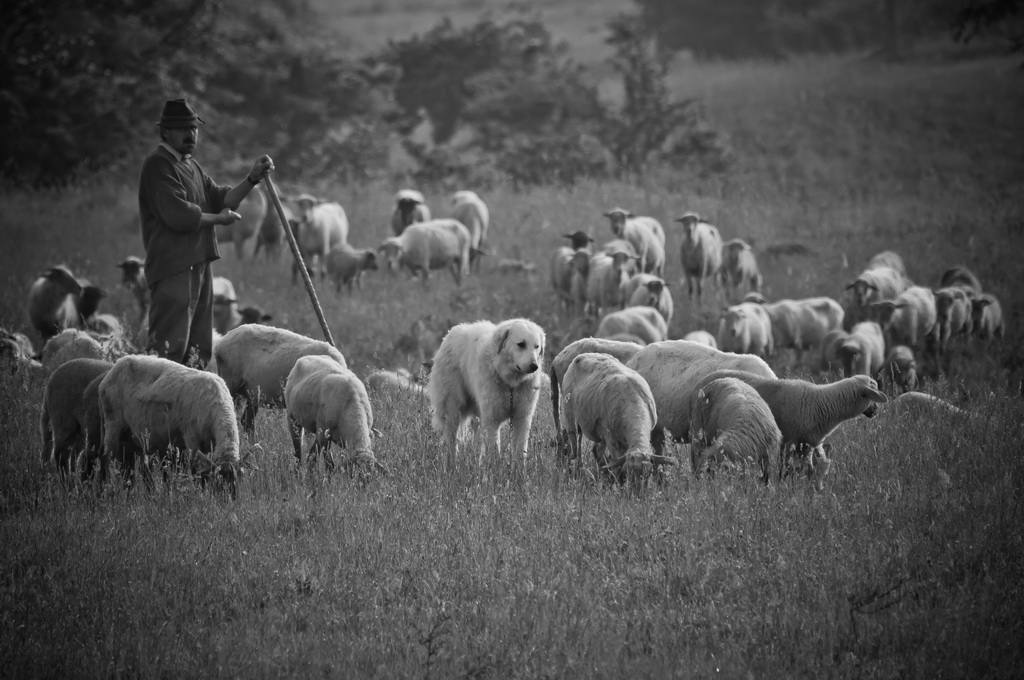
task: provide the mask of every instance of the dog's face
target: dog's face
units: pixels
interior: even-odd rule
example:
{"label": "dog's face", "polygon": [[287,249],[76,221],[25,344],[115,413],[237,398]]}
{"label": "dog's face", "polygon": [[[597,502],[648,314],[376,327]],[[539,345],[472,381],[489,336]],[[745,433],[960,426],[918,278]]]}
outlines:
{"label": "dog's face", "polygon": [[535,323],[521,319],[517,319],[501,323],[496,330],[494,340],[499,361],[506,365],[513,373],[526,374],[533,374],[540,368],[544,351],[545,338],[543,330]]}

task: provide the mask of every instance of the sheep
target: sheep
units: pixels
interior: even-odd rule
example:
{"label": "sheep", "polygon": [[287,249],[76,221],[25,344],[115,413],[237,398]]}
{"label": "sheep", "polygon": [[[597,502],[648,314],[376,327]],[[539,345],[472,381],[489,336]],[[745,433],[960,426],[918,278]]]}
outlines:
{"label": "sheep", "polygon": [[393,272],[403,266],[414,274],[420,273],[423,283],[427,283],[431,270],[446,268],[450,270],[457,286],[461,286],[462,277],[469,274],[471,235],[464,225],[454,219],[438,219],[410,225],[399,236],[387,238],[378,248],[388,265],[389,270]]}
{"label": "sheep", "polygon": [[623,286],[622,297],[626,307],[639,306],[648,306],[657,309],[662,315],[666,322],[670,326],[674,311],[674,305],[671,293],[668,287],[668,283],[656,275],[643,273],[632,276]]}
{"label": "sheep", "polygon": [[886,250],[878,253],[871,257],[865,268],[866,270],[882,268],[889,268],[896,271],[905,278],[907,277],[907,271],[903,260],[901,256],[895,252],[890,250]]}
{"label": "sheep", "polygon": [[638,306],[640,307],[629,307],[606,314],[599,323],[594,336],[601,338],[608,338],[614,335],[624,333],[636,336],[647,344],[668,340],[668,326],[660,312],[652,307]]}
{"label": "sheep", "polygon": [[400,393],[406,393],[421,397],[425,395],[424,385],[416,381],[408,370],[404,369],[389,370],[377,369],[368,374],[364,382],[367,389],[370,393],[377,393],[386,394],[393,397]]}
{"label": "sheep", "polygon": [[840,354],[839,350],[843,343],[851,334],[841,328],[832,330],[825,335],[820,346],[819,355],[819,370],[826,373],[843,368],[843,360]]}
{"label": "sheep", "polygon": [[653,273],[659,277],[663,277],[665,262],[665,247],[666,239],[664,230],[661,224],[653,218],[645,216],[635,216],[630,212],[621,208],[614,208],[603,215],[609,218],[611,231],[619,238],[629,242],[634,248],[639,258],[640,269],[642,273]]}
{"label": "sheep", "polygon": [[970,336],[973,329],[972,300],[963,288],[952,286],[934,291],[934,296],[936,311],[936,322],[937,331],[935,335],[938,342],[937,348],[940,355],[945,354],[949,342],[951,338],[959,335]]}
{"label": "sheep", "polygon": [[581,288],[585,290],[585,305],[591,314],[598,315],[611,309],[622,308],[622,285],[629,279],[629,263],[634,259],[627,253],[618,251],[611,254],[602,252],[592,253],[577,250],[573,262],[576,273],[572,289],[573,297],[580,296]]}
{"label": "sheep", "polygon": [[957,287],[961,288],[967,292],[969,297],[979,297],[983,293],[982,286],[979,279],[971,270],[964,266],[959,265],[946,270],[943,274],[940,281],[940,288],[953,287]]}
{"label": "sheep", "polygon": [[[225,382],[219,376],[155,356],[131,355],[119,359],[100,381],[98,391],[104,443],[100,469],[107,470],[111,457],[121,450],[120,441],[129,431],[144,455],[155,454],[160,456],[171,447],[191,451],[190,470],[205,482],[213,470],[228,484],[234,496],[237,482],[241,477],[244,463],[239,454],[238,426],[232,400]],[[123,465],[130,470],[134,461],[129,456]],[[144,474],[149,482],[148,469],[144,467]]]}
{"label": "sheep", "polygon": [[815,297],[796,300],[785,299],[763,305],[771,323],[773,342],[775,349],[791,348],[795,351],[797,364],[801,362],[804,350],[817,349],[828,332],[841,328],[845,313],[840,303],[828,297]]}
{"label": "sheep", "polygon": [[680,251],[680,258],[686,281],[691,305],[696,291],[697,307],[700,308],[704,282],[708,282],[714,289],[722,264],[722,240],[717,228],[703,220],[697,213],[687,212],[675,220],[683,226],[683,236]]}
{"label": "sheep", "polygon": [[225,382],[232,398],[245,397],[246,405],[242,415],[242,427],[250,436],[254,431],[254,422],[260,405],[279,408],[284,406],[283,384],[297,359],[304,355],[328,355],[341,366],[347,368],[347,364],[341,352],[331,345],[281,328],[259,325],[243,325],[227,333],[216,345],[213,351],[217,373]]}
{"label": "sheep", "polygon": [[769,407],[761,396],[749,384],[734,378],[720,378],[708,382],[694,393],[690,410],[691,456],[692,471],[696,477],[713,462],[721,461],[742,467],[748,462],[760,464],[764,483],[769,481],[771,454],[779,450],[782,442],[782,434]]}
{"label": "sheep", "polygon": [[652,435],[655,453],[660,455],[663,449],[666,429],[678,441],[690,441],[690,405],[695,383],[705,376],[716,370],[729,368],[748,371],[767,377],[776,377],[770,367],[760,357],[723,352],[695,342],[677,340],[655,343],[644,347],[626,362],[627,366],[637,371],[649,384],[657,407],[658,421]]}
{"label": "sheep", "polygon": [[121,285],[131,292],[139,308],[140,322],[147,317],[150,301],[150,293],[144,271],[144,261],[136,256],[128,256],[117,263],[117,267],[121,269],[122,275]]}
{"label": "sheep", "polygon": [[66,328],[81,327],[80,319],[75,300],[82,292],[82,285],[66,267],[59,265],[48,269],[32,283],[28,296],[28,316],[33,327],[40,335],[44,344],[51,338]]}
{"label": "sheep", "polygon": [[713,372],[702,379],[695,387],[695,391],[720,378],[736,378],[750,385],[768,405],[782,435],[782,442],[779,452],[780,459],[779,474],[780,480],[788,464],[782,457],[793,448],[819,449],[827,437],[841,424],[860,415],[870,418],[877,414],[879,404],[888,403],[888,397],[878,390],[877,382],[869,376],[857,375],[828,384],[816,384],[805,380],[768,377],[741,370],[726,369]]}
{"label": "sheep", "polygon": [[718,345],[714,335],[704,330],[696,330],[689,332],[683,336],[682,340],[694,342],[705,345],[718,350]]}
{"label": "sheep", "polygon": [[238,312],[237,294],[231,280],[221,276],[214,276],[212,282],[213,308],[213,328],[222,335],[237,326]]}
{"label": "sheep", "polygon": [[[570,239],[571,246],[559,246],[553,251],[550,263],[550,273],[551,283],[562,306],[571,311],[574,309],[573,286],[573,279],[576,272],[573,262],[574,255],[578,251],[585,250],[589,253],[589,247],[594,239],[580,230],[571,234],[563,234],[564,237]],[[574,302],[582,311],[582,305],[585,301],[585,281],[581,284],[577,283],[575,292],[584,299]]]}
{"label": "sheep", "polygon": [[294,212],[286,203],[281,202],[280,206],[284,215],[285,225],[281,224],[281,217],[276,208],[272,203],[268,205],[266,213],[257,233],[253,254],[254,260],[258,255],[261,249],[265,252],[265,259],[277,262],[280,255],[280,245],[284,235],[284,227],[288,228],[294,237],[298,228],[298,220]]}
{"label": "sheep", "polygon": [[740,291],[744,293],[752,291],[759,292],[763,284],[763,279],[751,245],[741,239],[732,239],[722,244],[722,263],[720,271],[721,282],[728,299],[739,299]]}
{"label": "sheep", "polygon": [[43,348],[41,362],[46,371],[51,372],[64,363],[77,358],[108,359],[108,349],[95,338],[84,331],[69,327],[53,338]]}
{"label": "sheep", "polygon": [[887,341],[887,345],[904,344],[916,349],[923,348],[927,339],[935,339],[938,335],[936,301],[933,291],[929,288],[921,286],[910,286],[894,300],[888,300],[872,303],[872,309],[876,310],[877,317]]}
{"label": "sheep", "polygon": [[645,346],[649,343],[635,334],[624,332],[609,335],[607,338],[601,338],[604,339],[635,344],[639,347]]}
{"label": "sheep", "polygon": [[[317,203],[315,198],[304,193],[297,201],[296,241],[308,272],[313,273],[318,271],[322,283],[326,277],[325,259],[331,248],[348,242],[349,222],[345,211],[341,205],[335,202]],[[298,272],[298,262],[292,262],[292,283],[296,283]]]}
{"label": "sheep", "polygon": [[345,244],[331,249],[326,258],[326,267],[328,278],[335,283],[336,292],[340,294],[343,284],[351,294],[354,284],[360,289],[363,271],[374,271],[378,269],[376,252],[371,249],[354,249]]}
{"label": "sheep", "polygon": [[[85,454],[86,460],[91,461],[97,458],[101,449],[101,434],[98,395],[99,380],[112,368],[113,363],[97,359],[79,358],[64,363],[51,374],[46,384],[39,423],[39,428],[42,445],[42,459],[44,463],[55,463],[62,478],[68,479],[74,468],[78,454]],[[87,478],[89,470],[84,464],[81,471],[83,480]],[[91,382],[96,384],[88,398],[86,393]]]}
{"label": "sheep", "polygon": [[891,393],[897,393],[911,391],[917,388],[918,384],[917,373],[917,365],[913,350],[905,345],[896,345],[889,349],[882,366],[875,376],[880,385],[891,386]]}
{"label": "sheep", "polygon": [[237,309],[239,318],[237,324],[232,325],[231,330],[241,325],[248,324],[264,324],[273,320],[273,316],[265,311],[259,306],[252,305],[244,307]]}
{"label": "sheep", "polygon": [[451,217],[466,226],[471,235],[471,254],[470,269],[475,272],[479,272],[479,257],[484,251],[482,250],[486,241],[489,224],[489,211],[487,206],[475,192],[467,190],[455,191],[452,197],[452,212]]}
{"label": "sheep", "polygon": [[4,332],[0,336],[0,365],[9,375],[14,375],[20,372],[24,372],[26,376],[46,376],[46,371],[41,362],[33,358],[34,352],[30,345],[27,351],[15,337]]}
{"label": "sheep", "polygon": [[967,411],[938,397],[921,392],[913,391],[908,391],[893,398],[891,402],[891,407],[902,407],[908,409],[918,408],[924,410],[941,410],[946,413],[952,415],[962,415],[968,413]]}
{"label": "sheep", "polygon": [[857,375],[874,376],[881,367],[885,356],[885,341],[883,332],[878,322],[867,321],[856,324],[848,335],[842,337],[834,351],[843,368],[844,377],[848,378]]}
{"label": "sheep", "polygon": [[910,285],[906,277],[890,267],[879,267],[872,269],[866,269],[852,282],[846,286],[846,290],[852,291],[853,298],[849,307],[846,311],[844,329],[849,330],[855,324],[861,321],[872,319],[869,313],[871,304],[876,302],[895,299]]}
{"label": "sheep", "polygon": [[411,224],[431,221],[431,215],[429,207],[426,203],[423,194],[416,190],[404,189],[398,191],[395,196],[395,202],[396,206],[392,214],[391,223],[392,231],[395,236],[401,236],[406,228]]}
{"label": "sheep", "polygon": [[573,461],[581,460],[582,435],[595,443],[594,454],[600,469],[616,480],[628,479],[636,483],[657,465],[674,463],[673,459],[663,456],[655,456],[651,444],[651,432],[658,419],[654,398],[645,380],[635,371],[625,366],[616,358],[602,353],[581,353],[573,359],[564,373],[559,409],[568,432],[569,454]]}
{"label": "sheep", "polygon": [[274,210],[268,210],[269,201],[266,195],[261,191],[250,191],[241,202],[237,209],[237,211],[241,218],[229,225],[218,225],[215,229],[218,243],[233,242],[236,256],[239,260],[244,259],[244,253],[246,246],[260,231],[268,213]]}
{"label": "sheep", "polygon": [[1004,326],[1002,310],[1000,303],[994,295],[987,293],[983,293],[971,301],[972,328],[975,336],[983,340],[988,340],[998,336],[1001,339],[1004,335]]}
{"label": "sheep", "polygon": [[755,303],[743,302],[727,308],[721,317],[717,339],[718,347],[725,351],[769,357],[772,353],[774,346],[771,321],[763,306]]}
{"label": "sheep", "polygon": [[310,451],[310,466],[315,464],[317,455],[322,452],[325,460],[325,468],[329,473],[334,467],[334,460],[329,451],[331,441],[343,449],[349,448],[352,452],[342,465],[350,469],[357,462],[367,463],[386,473],[386,468],[378,462],[371,449],[371,432],[373,425],[373,412],[365,386],[356,375],[330,357],[319,355],[307,355],[297,359],[288,375],[284,389],[284,398],[297,465],[301,463],[303,432],[309,432],[316,437]]}

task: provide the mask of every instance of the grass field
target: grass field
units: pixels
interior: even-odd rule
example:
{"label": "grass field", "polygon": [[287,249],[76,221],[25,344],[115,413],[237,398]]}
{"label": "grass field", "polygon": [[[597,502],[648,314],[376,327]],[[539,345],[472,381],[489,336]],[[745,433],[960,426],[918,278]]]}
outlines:
{"label": "grass field", "polygon": [[[495,458],[480,469],[466,459],[447,464],[424,405],[411,397],[375,401],[376,453],[392,474],[368,480],[292,471],[291,445],[280,412],[261,411],[254,440],[242,442],[258,462],[233,502],[178,478],[152,492],[67,492],[40,458],[37,425],[42,384],[18,374],[0,380],[0,661],[8,677],[713,677],[1015,677],[1024,665],[1023,420],[1019,394],[1024,230],[1024,147],[1018,113],[1024,109],[1024,84],[1011,59],[923,62],[889,66],[847,57],[786,64],[682,65],[673,73],[679,94],[700,97],[711,121],[730,135],[736,166],[725,176],[706,179],[657,172],[639,184],[601,183],[489,193],[494,254],[537,262],[535,277],[501,276],[490,266],[458,290],[446,275],[433,277],[428,287],[377,272],[354,297],[318,289],[332,332],[357,373],[406,361],[391,345],[421,315],[457,321],[528,316],[545,327],[551,352],[586,329],[558,315],[544,272],[560,233],[582,227],[607,238],[603,209],[621,204],[669,223],[687,208],[707,214],[727,237],[753,237],[760,251],[772,244],[802,242],[814,255],[761,259],[770,298],[839,295],[871,253],[889,247],[903,254],[913,279],[932,286],[950,264],[967,263],[1002,300],[1009,330],[1004,343],[960,354],[946,381],[928,387],[946,397],[962,381],[973,395],[958,418],[885,406],[878,418],[852,420],[833,433],[834,465],[820,494],[802,482],[761,484],[738,476],[696,481],[685,471],[638,497],[565,477],[554,462],[550,408],[542,395],[526,465]],[[107,309],[133,318],[132,299],[116,286],[115,261],[140,250],[132,179],[109,178],[68,192],[2,194],[0,321],[6,328],[25,326],[24,302],[29,283],[45,267],[59,261],[111,291]],[[239,261],[228,251],[214,269],[234,281],[241,300],[260,302],[281,326],[319,337],[317,321],[300,286],[290,285],[287,262]],[[386,233],[393,185],[340,186],[325,177],[306,188],[344,203],[357,247],[375,245]],[[671,337],[714,324],[716,309],[692,310],[677,290]],[[670,230],[668,278],[679,281],[678,235]],[[446,212],[439,187],[424,187],[435,213]],[[783,372],[789,360],[779,355],[771,363]]]}

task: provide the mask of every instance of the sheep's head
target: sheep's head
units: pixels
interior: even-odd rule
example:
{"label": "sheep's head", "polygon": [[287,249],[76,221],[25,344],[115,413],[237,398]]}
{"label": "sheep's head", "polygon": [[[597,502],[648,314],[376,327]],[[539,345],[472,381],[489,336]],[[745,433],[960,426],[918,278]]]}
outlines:
{"label": "sheep's head", "polygon": [[82,291],[82,285],[67,268],[61,265],[57,265],[50,268],[44,272],[43,277],[44,278],[60,287],[66,293],[76,295],[80,295]]}
{"label": "sheep's head", "polygon": [[648,306],[656,307],[660,301],[663,293],[668,283],[661,279],[653,279],[646,282],[645,287],[647,291],[647,298],[644,304]]}
{"label": "sheep's head", "polygon": [[611,231],[617,236],[621,236],[627,219],[634,216],[630,211],[617,207],[603,214],[605,217],[609,218]]}
{"label": "sheep's head", "polygon": [[620,284],[625,283],[628,279],[634,268],[636,257],[630,253],[618,251],[609,253],[612,260],[612,265]]}
{"label": "sheep's head", "polygon": [[694,212],[687,212],[675,220],[682,225],[684,241],[689,240],[693,240],[695,236],[695,231],[697,224],[703,221],[700,215]]}
{"label": "sheep's head", "polygon": [[847,285],[846,289],[852,289],[855,303],[859,307],[865,307],[870,303],[872,294],[878,290],[876,284],[862,277]]}
{"label": "sheep's head", "polygon": [[654,468],[649,444],[629,448],[622,456],[606,464],[607,471],[618,483],[628,483],[634,490],[638,490],[644,481],[651,473]]}
{"label": "sheep's head", "polygon": [[361,267],[365,270],[369,270],[374,271],[378,270],[377,255],[373,250],[367,249],[363,251]]}
{"label": "sheep's head", "polygon": [[387,269],[393,273],[400,268],[400,261],[404,251],[403,243],[399,237],[389,237],[378,247],[378,251],[387,264]]}
{"label": "sheep's head", "polygon": [[731,337],[738,337],[740,332],[743,328],[745,321],[748,317],[747,311],[741,306],[734,306],[723,309],[720,325],[725,334]]}
{"label": "sheep's head", "polygon": [[272,320],[273,316],[265,312],[259,306],[246,306],[248,307],[239,308],[238,312],[241,317],[241,324],[245,324],[266,323]]}
{"label": "sheep's head", "polygon": [[122,285],[126,287],[133,287],[140,284],[140,278],[144,269],[144,263],[142,259],[135,256],[129,256],[117,263],[117,267],[121,269],[122,273]]}
{"label": "sheep's head", "polygon": [[400,215],[400,219],[402,226],[408,226],[414,222],[416,209],[423,202],[415,198],[406,196],[397,200],[397,209]]}
{"label": "sheep's head", "polygon": [[588,234],[582,230],[578,230],[571,233],[563,234],[563,237],[568,238],[571,243],[571,247],[575,250],[579,250],[587,248],[595,240]]}
{"label": "sheep's head", "polygon": [[877,382],[872,378],[866,375],[859,375],[845,379],[853,382],[856,385],[858,402],[857,410],[862,411],[863,415],[869,418],[874,417],[877,413],[879,404],[888,402],[888,398],[885,394],[878,390]]}
{"label": "sheep's head", "polygon": [[295,232],[297,236],[299,227],[308,223],[311,219],[313,208],[320,203],[319,199],[305,192],[294,200],[296,208],[295,212],[295,218],[297,222]]}

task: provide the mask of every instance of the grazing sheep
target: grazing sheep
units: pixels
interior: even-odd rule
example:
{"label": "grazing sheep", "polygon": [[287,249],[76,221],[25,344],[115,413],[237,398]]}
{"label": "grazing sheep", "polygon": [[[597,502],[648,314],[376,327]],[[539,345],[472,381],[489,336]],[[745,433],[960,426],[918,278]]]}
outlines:
{"label": "grazing sheep", "polygon": [[664,444],[665,429],[678,441],[690,441],[691,400],[695,384],[705,376],[719,369],[732,369],[748,371],[767,377],[776,377],[769,367],[760,357],[723,352],[695,342],[677,340],[654,343],[643,348],[625,363],[637,371],[649,384],[657,406],[658,420],[652,436],[655,453],[661,455]]}
{"label": "grazing sheep", "polygon": [[404,369],[389,370],[381,369],[376,369],[367,376],[364,382],[368,391],[394,396],[401,393],[413,394],[418,397],[425,395],[425,389],[424,385],[416,381],[408,370]]}
{"label": "grazing sheep", "polygon": [[486,241],[489,224],[489,211],[487,206],[475,192],[466,190],[455,191],[452,197],[452,212],[451,217],[466,226],[471,236],[470,267],[473,272],[479,272],[480,263],[479,259]]}
{"label": "grazing sheep", "polygon": [[869,269],[889,268],[896,271],[905,278],[907,277],[907,271],[903,260],[901,256],[895,252],[890,250],[886,250],[878,253],[871,257],[864,269],[871,270]]}
{"label": "grazing sheep", "polygon": [[694,342],[705,345],[718,350],[718,345],[714,335],[704,330],[696,330],[689,332],[683,336],[682,340]]}
{"label": "grazing sheep", "polygon": [[[55,462],[61,478],[68,478],[74,469],[78,455],[84,453],[87,461],[96,460],[101,449],[101,434],[98,395],[94,388],[90,398],[86,398],[87,387],[102,378],[114,366],[111,362],[93,359],[80,358],[69,361],[58,367],[48,379],[44,393],[39,425],[42,448],[42,460],[46,463]],[[81,478],[86,479],[89,471],[83,464]]]}
{"label": "grazing sheep", "polygon": [[[349,231],[349,222],[345,211],[341,205],[335,202],[317,203],[315,198],[304,194],[297,201],[296,241],[308,272],[312,276],[314,272],[319,271],[321,282],[326,278],[325,262],[327,255],[333,247],[347,243]],[[298,272],[298,262],[292,262],[292,283],[296,283]]]}
{"label": "grazing sheep", "polygon": [[739,467],[755,463],[760,465],[764,482],[769,480],[771,454],[779,450],[782,442],[782,434],[769,407],[761,396],[749,384],[734,378],[720,378],[708,382],[694,393],[691,408],[691,464],[694,475],[699,478],[701,471],[710,467],[716,462],[728,462]]}
{"label": "grazing sheep", "polygon": [[629,280],[630,263],[635,260],[629,253],[619,251],[609,254],[604,252],[590,253],[583,251],[576,251],[573,262],[576,272],[572,288],[573,295],[578,296],[581,288],[585,284],[585,305],[590,314],[597,316],[611,309],[622,308],[622,286]]}
{"label": "grazing sheep", "polygon": [[881,327],[877,322],[867,321],[856,324],[848,335],[843,337],[834,351],[843,367],[844,377],[848,378],[857,375],[871,376],[876,374],[881,367],[885,356],[885,340]]}
{"label": "grazing sheep", "polygon": [[242,415],[242,426],[247,433],[253,434],[256,415],[260,405],[279,408],[284,406],[283,386],[290,371],[299,357],[310,355],[328,355],[341,366],[348,368],[344,356],[332,345],[281,328],[259,325],[243,325],[227,333],[216,345],[213,351],[217,373],[225,382],[232,398],[245,397],[246,405]]}
{"label": "grazing sheep", "polygon": [[136,256],[129,256],[118,262],[116,266],[121,269],[122,273],[121,285],[130,291],[138,304],[141,322],[147,316],[150,300],[150,294],[144,271],[144,260]]}
{"label": "grazing sheep", "polygon": [[[99,382],[98,391],[104,441],[101,469],[107,470],[112,456],[119,455],[121,438],[130,432],[144,455],[156,454],[159,458],[171,447],[192,451],[189,461],[192,473],[200,475],[204,482],[214,470],[233,490],[242,473],[243,462],[239,455],[238,426],[232,400],[224,381],[218,376],[154,356],[134,355],[120,358]],[[127,456],[124,467],[131,469],[134,460]]]}
{"label": "grazing sheep", "polygon": [[53,371],[61,365],[73,359],[84,358],[103,360],[108,359],[109,350],[95,338],[84,331],[69,327],[53,338],[43,347],[41,358],[42,366],[49,372]]}
{"label": "grazing sheep", "polygon": [[887,345],[904,344],[916,349],[923,349],[927,338],[935,339],[938,335],[936,301],[933,291],[929,288],[921,286],[910,286],[894,300],[885,300],[871,304],[874,310],[887,341]]}
{"label": "grazing sheep", "polygon": [[795,351],[797,363],[801,362],[804,350],[818,349],[826,335],[831,331],[841,328],[845,313],[840,303],[828,297],[816,297],[796,300],[781,300],[774,303],[767,303],[763,306],[771,322],[773,343],[776,350],[790,348]]}
{"label": "grazing sheep", "polygon": [[653,218],[645,216],[635,216],[630,212],[621,208],[614,208],[603,215],[609,218],[611,231],[620,239],[627,241],[632,245],[639,258],[640,269],[642,273],[654,273],[659,277],[663,277],[665,262],[665,249],[666,237],[662,225]]}
{"label": "grazing sheep", "polygon": [[683,234],[680,252],[681,263],[686,281],[691,305],[696,291],[697,308],[701,307],[701,302],[704,283],[709,283],[714,289],[722,263],[722,248],[723,242],[717,228],[703,220],[697,213],[687,212],[675,221],[682,224]]}
{"label": "grazing sheep", "polygon": [[841,328],[830,331],[826,334],[822,341],[819,352],[819,370],[826,373],[843,369],[843,360],[840,354],[839,350],[842,345],[851,334]]}
{"label": "grazing sheep", "polygon": [[446,335],[434,358],[427,389],[431,404],[433,428],[443,433],[451,457],[457,453],[458,433],[468,419],[476,415],[481,424],[475,433],[480,465],[488,449],[497,452],[500,448],[500,427],[508,420],[511,424],[512,455],[519,454],[526,458],[529,435],[543,377],[542,363],[544,354],[545,334],[541,327],[527,319],[510,319],[496,325],[487,321],[455,325]]}
{"label": "grazing sheep", "polygon": [[982,286],[979,279],[971,270],[964,266],[959,265],[946,270],[943,274],[940,281],[940,288],[953,287],[959,287],[966,291],[970,297],[978,297],[983,293]]}
{"label": "grazing sheep", "polygon": [[451,219],[437,219],[407,226],[400,236],[386,238],[378,249],[392,273],[402,266],[414,274],[419,272],[425,285],[428,281],[431,270],[447,268],[451,272],[456,285],[461,286],[462,277],[469,274],[471,239],[468,229],[458,221]]}
{"label": "grazing sheep", "polygon": [[343,284],[352,294],[353,284],[360,288],[363,271],[374,271],[378,269],[376,252],[371,249],[354,249],[347,244],[332,247],[326,258],[326,269],[329,279],[334,282],[336,291],[340,294]]}
{"label": "grazing sheep", "polygon": [[642,273],[632,276],[623,286],[622,296],[626,307],[641,306],[646,306],[655,308],[661,313],[667,324],[670,324],[674,313],[674,304],[667,282],[655,275]]}
{"label": "grazing sheep", "polygon": [[726,309],[721,317],[717,340],[718,347],[725,351],[767,357],[772,354],[774,346],[771,321],[764,307],[756,303],[742,302]]}
{"label": "grazing sheep", "polygon": [[429,207],[426,203],[423,194],[416,190],[404,189],[397,192],[395,198],[396,206],[392,214],[391,223],[392,231],[395,236],[401,236],[406,228],[411,224],[430,221],[431,215]]}
{"label": "grazing sheep", "polygon": [[984,293],[973,299],[971,305],[972,325],[975,336],[983,340],[988,340],[997,336],[1001,339],[1004,335],[1004,326],[1002,309],[998,299],[992,294]]}
{"label": "grazing sheep", "polygon": [[635,371],[623,365],[618,359],[603,353],[582,353],[574,358],[564,373],[559,409],[568,432],[569,454],[572,460],[581,460],[582,435],[595,443],[594,451],[599,469],[620,481],[627,479],[635,483],[650,472],[654,465],[675,463],[671,458],[654,455],[651,443],[651,433],[658,418],[654,398],[645,380]]}
{"label": "grazing sheep", "polygon": [[720,271],[721,281],[728,299],[733,300],[739,299],[741,295],[751,291],[759,292],[763,284],[763,279],[755,256],[752,247],[746,242],[740,239],[732,239],[722,244],[722,263]]}
{"label": "grazing sheep", "polygon": [[970,336],[973,330],[972,301],[964,289],[955,286],[940,289],[934,292],[934,296],[936,311],[936,320],[938,347],[939,355],[945,354],[950,339],[959,335]]}
{"label": "grazing sheep", "polygon": [[82,285],[66,267],[58,265],[50,268],[32,283],[28,296],[28,315],[33,327],[39,334],[45,343],[64,329],[80,327],[80,319],[75,300],[82,292]]}
{"label": "grazing sheep", "polygon": [[365,387],[355,374],[328,356],[309,355],[298,358],[288,375],[284,390],[284,397],[297,464],[301,463],[303,432],[309,432],[316,437],[310,451],[310,466],[314,465],[318,454],[323,453],[327,472],[334,469],[334,461],[329,449],[332,442],[342,449],[350,449],[352,453],[341,465],[350,469],[357,462],[373,465],[376,469],[386,472],[386,468],[378,462],[371,449],[371,433],[373,425],[372,407]]}
{"label": "grazing sheep", "polygon": [[0,335],[0,365],[6,374],[14,375],[23,371],[28,375],[44,376],[46,372],[41,362],[34,359],[34,350],[29,342],[27,348],[22,344],[17,336],[23,336],[23,334],[13,334],[3,331]]}
{"label": "grazing sheep", "polygon": [[952,415],[962,415],[968,413],[967,411],[938,397],[921,392],[913,391],[908,391],[893,398],[891,402],[892,407],[901,407],[907,409],[915,409],[932,411],[939,410]]}
{"label": "grazing sheep", "polygon": [[551,283],[562,306],[571,312],[574,308],[574,302],[578,305],[579,314],[582,312],[582,305],[585,301],[585,280],[581,284],[577,282],[576,291],[583,299],[575,302],[573,296],[573,278],[576,272],[573,262],[574,256],[577,251],[586,250],[589,254],[589,247],[593,240],[590,236],[580,230],[571,234],[563,234],[564,237],[570,239],[571,246],[559,246],[553,251],[550,263],[550,271]]}
{"label": "grazing sheep", "polygon": [[273,208],[267,209],[270,202],[264,192],[256,190],[249,192],[241,202],[237,209],[240,219],[228,225],[219,225],[215,227],[218,243],[233,242],[236,256],[239,260],[244,259],[246,245],[259,233],[267,216],[268,212],[274,212]]}
{"label": "grazing sheep", "polygon": [[624,333],[638,337],[646,344],[668,340],[668,327],[664,318],[658,310],[652,307],[639,306],[641,307],[629,307],[606,314],[599,323],[594,336],[601,338],[605,338]]}
{"label": "grazing sheep", "polygon": [[897,394],[914,390],[918,385],[916,360],[912,349],[904,345],[896,345],[889,349],[882,367],[876,375],[876,379],[882,386],[890,386],[890,392]]}
{"label": "grazing sheep", "polygon": [[881,267],[862,271],[858,278],[846,286],[846,290],[851,290],[853,297],[850,307],[846,309],[844,330],[850,330],[854,324],[867,320],[872,320],[870,313],[870,304],[877,302],[896,299],[910,285],[906,277],[890,267]]}

